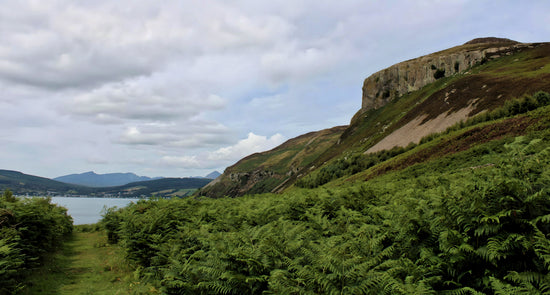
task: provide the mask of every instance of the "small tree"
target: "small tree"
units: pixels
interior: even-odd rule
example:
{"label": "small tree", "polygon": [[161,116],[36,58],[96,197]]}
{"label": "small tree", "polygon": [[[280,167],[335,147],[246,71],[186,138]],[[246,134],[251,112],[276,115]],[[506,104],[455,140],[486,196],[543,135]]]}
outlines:
{"label": "small tree", "polygon": [[15,202],[16,200],[15,196],[13,196],[13,194],[9,189],[5,189],[4,193],[3,194],[3,199],[7,202]]}

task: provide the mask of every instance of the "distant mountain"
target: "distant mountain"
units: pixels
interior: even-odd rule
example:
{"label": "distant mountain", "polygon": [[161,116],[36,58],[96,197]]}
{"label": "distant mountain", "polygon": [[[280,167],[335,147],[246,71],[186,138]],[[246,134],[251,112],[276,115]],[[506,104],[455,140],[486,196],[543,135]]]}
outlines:
{"label": "distant mountain", "polygon": [[79,174],[72,174],[58,177],[53,179],[55,180],[66,183],[81,185],[91,187],[106,187],[119,186],[127,184],[132,182],[145,181],[152,180],[161,178],[152,178],[144,176],[139,176],[133,173],[119,173],[97,174],[92,171]]}
{"label": "distant mountain", "polygon": [[221,175],[222,174],[217,171],[214,171],[205,176],[205,178],[210,179],[215,179]]}

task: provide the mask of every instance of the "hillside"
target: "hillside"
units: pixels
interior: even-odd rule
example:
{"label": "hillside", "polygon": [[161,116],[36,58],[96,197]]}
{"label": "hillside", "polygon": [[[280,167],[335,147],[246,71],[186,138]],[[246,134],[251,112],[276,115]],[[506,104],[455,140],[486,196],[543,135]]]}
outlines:
{"label": "hillside", "polygon": [[[365,79],[363,86],[362,107],[352,119],[349,126],[340,128],[328,138],[319,138],[314,154],[308,153],[299,138],[293,139],[269,152],[251,156],[240,161],[226,170],[220,179],[224,188],[217,187],[213,184],[200,191],[204,195],[213,197],[242,195],[246,193],[279,192],[292,186],[299,178],[308,177],[318,178],[328,170],[338,170],[352,162],[379,161],[400,153],[410,144],[418,144],[422,138],[434,133],[441,132],[458,123],[479,114],[499,108],[512,99],[534,94],[538,91],[550,92],[550,43],[521,43],[507,39],[495,38],[479,38],[458,46],[397,64],[374,74]],[[279,165],[279,154],[287,150],[293,150],[294,159],[308,155],[307,160],[291,165]],[[353,174],[365,168],[351,163],[354,168]],[[384,152],[393,149],[393,152]]]}
{"label": "hillside", "polygon": [[244,158],[235,164],[227,168],[222,175],[200,190],[199,194],[204,196],[213,197],[218,197],[226,195],[235,196],[240,196],[249,193],[260,193],[273,191],[284,184],[290,178],[295,175],[305,166],[309,164],[328,148],[337,142],[341,134],[345,130],[346,126],[340,126],[329,129],[308,133],[287,141],[281,145],[269,151],[253,154]]}

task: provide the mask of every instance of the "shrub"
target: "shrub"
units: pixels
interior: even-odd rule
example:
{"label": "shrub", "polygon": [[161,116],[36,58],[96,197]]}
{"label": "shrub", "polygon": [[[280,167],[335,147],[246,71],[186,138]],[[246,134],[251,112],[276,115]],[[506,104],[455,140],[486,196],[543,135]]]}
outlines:
{"label": "shrub", "polygon": [[0,294],[7,294],[14,293],[23,286],[22,282],[25,275],[25,270],[38,265],[43,254],[56,249],[73,230],[72,219],[67,213],[67,209],[51,203],[51,199],[44,198],[17,199],[7,190],[0,200]]}
{"label": "shrub", "polygon": [[550,94],[546,92],[540,91],[533,95],[534,98],[538,103],[541,106],[550,104]]}

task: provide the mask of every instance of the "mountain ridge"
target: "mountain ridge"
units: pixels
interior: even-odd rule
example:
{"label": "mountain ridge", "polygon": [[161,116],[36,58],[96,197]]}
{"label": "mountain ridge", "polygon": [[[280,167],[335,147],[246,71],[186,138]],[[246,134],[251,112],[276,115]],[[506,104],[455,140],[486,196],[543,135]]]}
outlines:
{"label": "mountain ridge", "polygon": [[116,173],[98,174],[93,171],[88,171],[88,172],[72,174],[57,177],[52,179],[54,180],[66,183],[81,185],[92,187],[101,187],[118,186],[127,184],[133,182],[144,181],[158,179],[163,177],[155,177],[139,176],[133,173],[128,172],[126,173]]}

